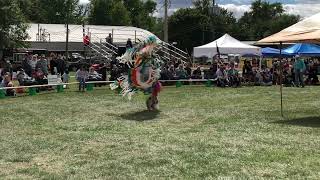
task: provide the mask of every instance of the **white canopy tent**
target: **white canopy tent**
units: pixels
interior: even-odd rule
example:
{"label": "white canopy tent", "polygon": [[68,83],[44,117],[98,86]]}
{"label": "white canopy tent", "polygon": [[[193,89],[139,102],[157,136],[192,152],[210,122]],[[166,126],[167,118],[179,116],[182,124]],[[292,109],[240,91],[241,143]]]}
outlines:
{"label": "white canopy tent", "polygon": [[275,34],[258,41],[258,43],[283,42],[293,42],[297,43],[301,42],[314,43],[320,43],[320,13],[318,13],[295,24]]}
{"label": "white canopy tent", "polygon": [[249,55],[256,55],[260,56],[261,54],[261,48],[259,47],[248,45],[243,43],[227,34],[225,34],[225,35],[214,41],[205,45],[200,46],[198,47],[194,47],[194,57],[209,57],[209,58],[213,57],[218,54],[218,49],[220,53],[221,54],[228,54]]}

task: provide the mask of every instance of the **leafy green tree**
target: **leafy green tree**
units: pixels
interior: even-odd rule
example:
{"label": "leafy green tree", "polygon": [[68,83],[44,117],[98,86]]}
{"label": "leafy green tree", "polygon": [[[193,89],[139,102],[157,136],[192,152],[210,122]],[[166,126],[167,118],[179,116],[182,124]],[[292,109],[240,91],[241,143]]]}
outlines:
{"label": "leafy green tree", "polygon": [[270,3],[265,1],[257,0],[252,3],[249,13],[247,12],[240,18],[238,22],[239,28],[239,33],[237,34],[240,39],[251,40],[257,40],[273,34],[299,21],[300,17],[299,16],[284,14],[284,9],[281,3]]}
{"label": "leafy green tree", "polygon": [[111,11],[112,22],[111,24],[113,25],[117,25],[126,26],[131,24],[130,14],[129,13],[123,3],[124,2],[119,1],[117,2],[115,2]]}
{"label": "leafy green tree", "polygon": [[78,23],[80,19],[81,19],[85,16],[85,12],[86,8],[79,4],[79,0],[23,0],[17,0],[18,4],[22,11],[28,21],[36,23],[43,23],[64,24],[68,20],[69,23]]}
{"label": "leafy green tree", "polygon": [[26,23],[25,24],[25,19],[23,14],[20,9],[17,1],[15,0],[1,0],[0,3],[0,15],[1,13],[0,20],[0,49],[16,47],[20,47],[24,46],[23,40],[27,39],[28,35],[27,36],[26,30],[28,27]]}
{"label": "leafy green tree", "polygon": [[112,19],[111,12],[112,6],[113,8],[113,0],[91,0],[90,3],[89,24],[100,25],[111,25]]}
{"label": "leafy green tree", "polygon": [[157,20],[156,18],[152,16],[156,9],[156,7],[157,3],[155,1],[151,0],[123,0],[125,6],[127,10],[128,10],[130,14],[131,22],[133,26],[145,29],[152,31],[155,29],[156,24]]}
{"label": "leafy green tree", "polygon": [[210,42],[213,40],[218,38],[226,33],[230,33],[232,35],[234,31],[234,25],[236,24],[236,20],[232,13],[223,8],[215,7],[215,9],[212,8],[211,0],[198,0],[194,2],[195,7],[193,8],[180,9],[173,14],[169,19],[169,42],[178,42],[178,46],[183,49],[186,48],[190,51],[192,51],[192,48],[199,45]]}

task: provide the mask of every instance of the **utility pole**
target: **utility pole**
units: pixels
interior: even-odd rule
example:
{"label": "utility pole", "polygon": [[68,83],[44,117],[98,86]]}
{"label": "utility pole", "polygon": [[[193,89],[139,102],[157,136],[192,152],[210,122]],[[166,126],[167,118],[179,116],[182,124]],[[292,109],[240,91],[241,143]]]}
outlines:
{"label": "utility pole", "polygon": [[[83,18],[83,25],[82,23],[83,29],[83,41],[84,43],[84,39],[86,35],[85,34],[85,21]],[[83,49],[84,53],[83,51],[85,59],[86,59],[86,45],[87,44],[83,43]]]}
{"label": "utility pole", "polygon": [[70,4],[69,2],[71,1],[67,0],[66,1],[66,5],[67,9],[66,16],[66,49],[65,47],[66,53],[65,51],[66,57],[66,61],[68,61],[68,50],[69,34],[69,12],[70,8],[69,4]]}
{"label": "utility pole", "polygon": [[164,3],[164,10],[165,8],[164,17],[164,40],[167,44],[168,42],[168,0],[165,0]]}
{"label": "utility pole", "polygon": [[216,37],[215,36],[215,32],[214,25],[212,19],[215,17],[212,17],[218,14],[217,10],[216,12],[216,8],[218,8],[218,6],[216,6],[215,1],[216,0],[212,0],[212,9],[210,13],[211,19],[211,24],[210,22],[211,26],[212,35],[212,39],[213,41]]}

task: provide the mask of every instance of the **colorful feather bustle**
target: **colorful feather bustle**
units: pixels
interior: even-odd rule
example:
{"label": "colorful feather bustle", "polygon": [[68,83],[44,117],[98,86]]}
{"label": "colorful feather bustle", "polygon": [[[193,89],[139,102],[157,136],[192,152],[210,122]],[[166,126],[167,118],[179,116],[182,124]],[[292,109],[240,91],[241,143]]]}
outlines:
{"label": "colorful feather bustle", "polygon": [[125,54],[118,58],[119,62],[128,65],[129,69],[128,75],[124,75],[118,78],[116,82],[110,85],[112,90],[119,89],[122,96],[127,96],[130,101],[132,96],[136,91],[140,90],[147,94],[151,94],[148,100],[151,99],[152,101],[146,103],[150,104],[149,110],[154,110],[157,105],[158,101],[157,97],[161,89],[161,83],[158,81],[160,77],[160,69],[163,62],[161,60],[159,56],[155,53],[157,45],[156,39],[153,35],[146,40],[146,41],[139,44],[136,47],[127,49]]}

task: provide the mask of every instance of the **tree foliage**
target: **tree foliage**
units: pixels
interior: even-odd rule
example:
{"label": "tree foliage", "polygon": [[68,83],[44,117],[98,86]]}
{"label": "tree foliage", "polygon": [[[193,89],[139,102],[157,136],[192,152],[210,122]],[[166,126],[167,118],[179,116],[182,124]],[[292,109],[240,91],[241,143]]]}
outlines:
{"label": "tree foliage", "polygon": [[180,48],[187,48],[191,51],[193,47],[212,41],[227,33],[241,40],[258,40],[275,33],[295,23],[299,20],[299,16],[286,14],[284,13],[284,9],[281,3],[270,3],[261,0],[257,0],[252,3],[250,11],[245,13],[238,21],[233,14],[225,9],[216,6],[213,8],[211,0],[194,0],[194,7],[190,8],[180,9],[173,14],[169,19],[169,41],[173,42],[177,41]]}
{"label": "tree foliage", "polygon": [[20,9],[16,0],[1,0],[0,3],[0,15],[1,13],[0,20],[0,49],[8,48],[13,47],[20,47],[24,45],[23,42],[28,36],[26,32],[27,27],[28,27],[26,23],[25,24],[25,19],[21,9]]}
{"label": "tree foliage", "polygon": [[[21,41],[27,37],[26,32],[27,27],[25,22],[44,23],[56,23],[63,24],[68,21],[71,24],[81,24],[86,17],[89,24],[102,25],[110,25],[133,26],[142,28],[153,32],[161,38],[163,34],[163,19],[154,17],[153,14],[155,13],[157,4],[155,0],[90,0],[89,5],[80,5],[78,0],[1,0],[0,3],[0,43],[1,47],[5,47],[21,45]],[[299,16],[285,14],[284,9],[281,3],[271,3],[260,0],[256,0],[252,3],[250,11],[247,12],[237,21],[233,14],[225,9],[218,7],[213,8],[212,4],[212,0],[193,0],[195,7],[180,9],[169,18],[169,42],[178,42],[178,46],[183,49],[187,48],[191,51],[191,48],[211,41],[227,33],[241,40],[257,40],[277,32],[295,23],[299,20]]]}
{"label": "tree foliage", "polygon": [[28,21],[36,23],[60,24],[63,24],[67,22],[77,24],[81,22],[83,17],[86,15],[88,10],[85,5],[80,5],[78,0],[23,0],[17,0],[20,8]]}
{"label": "tree foliage", "polygon": [[90,0],[90,6],[89,21],[91,24],[102,25],[125,25],[129,26],[130,25],[146,29],[151,30],[155,28],[156,20],[152,15],[156,9],[156,3],[152,0],[94,0]]}
{"label": "tree foliage", "polygon": [[192,49],[192,47],[200,45],[206,43],[210,42],[228,32],[232,34],[236,20],[232,13],[222,8],[217,7],[213,10],[211,5],[210,0],[198,0],[194,2],[195,7],[193,8],[180,9],[173,14],[169,19],[169,41],[174,42],[178,42],[178,46],[181,48],[187,48],[190,52]]}
{"label": "tree foliage", "polygon": [[299,16],[286,14],[284,13],[284,9],[281,3],[270,3],[265,1],[257,0],[252,3],[249,13],[247,12],[239,19],[238,24],[239,28],[241,32],[237,35],[242,39],[251,40],[257,40],[273,34],[295,23],[300,19]]}

